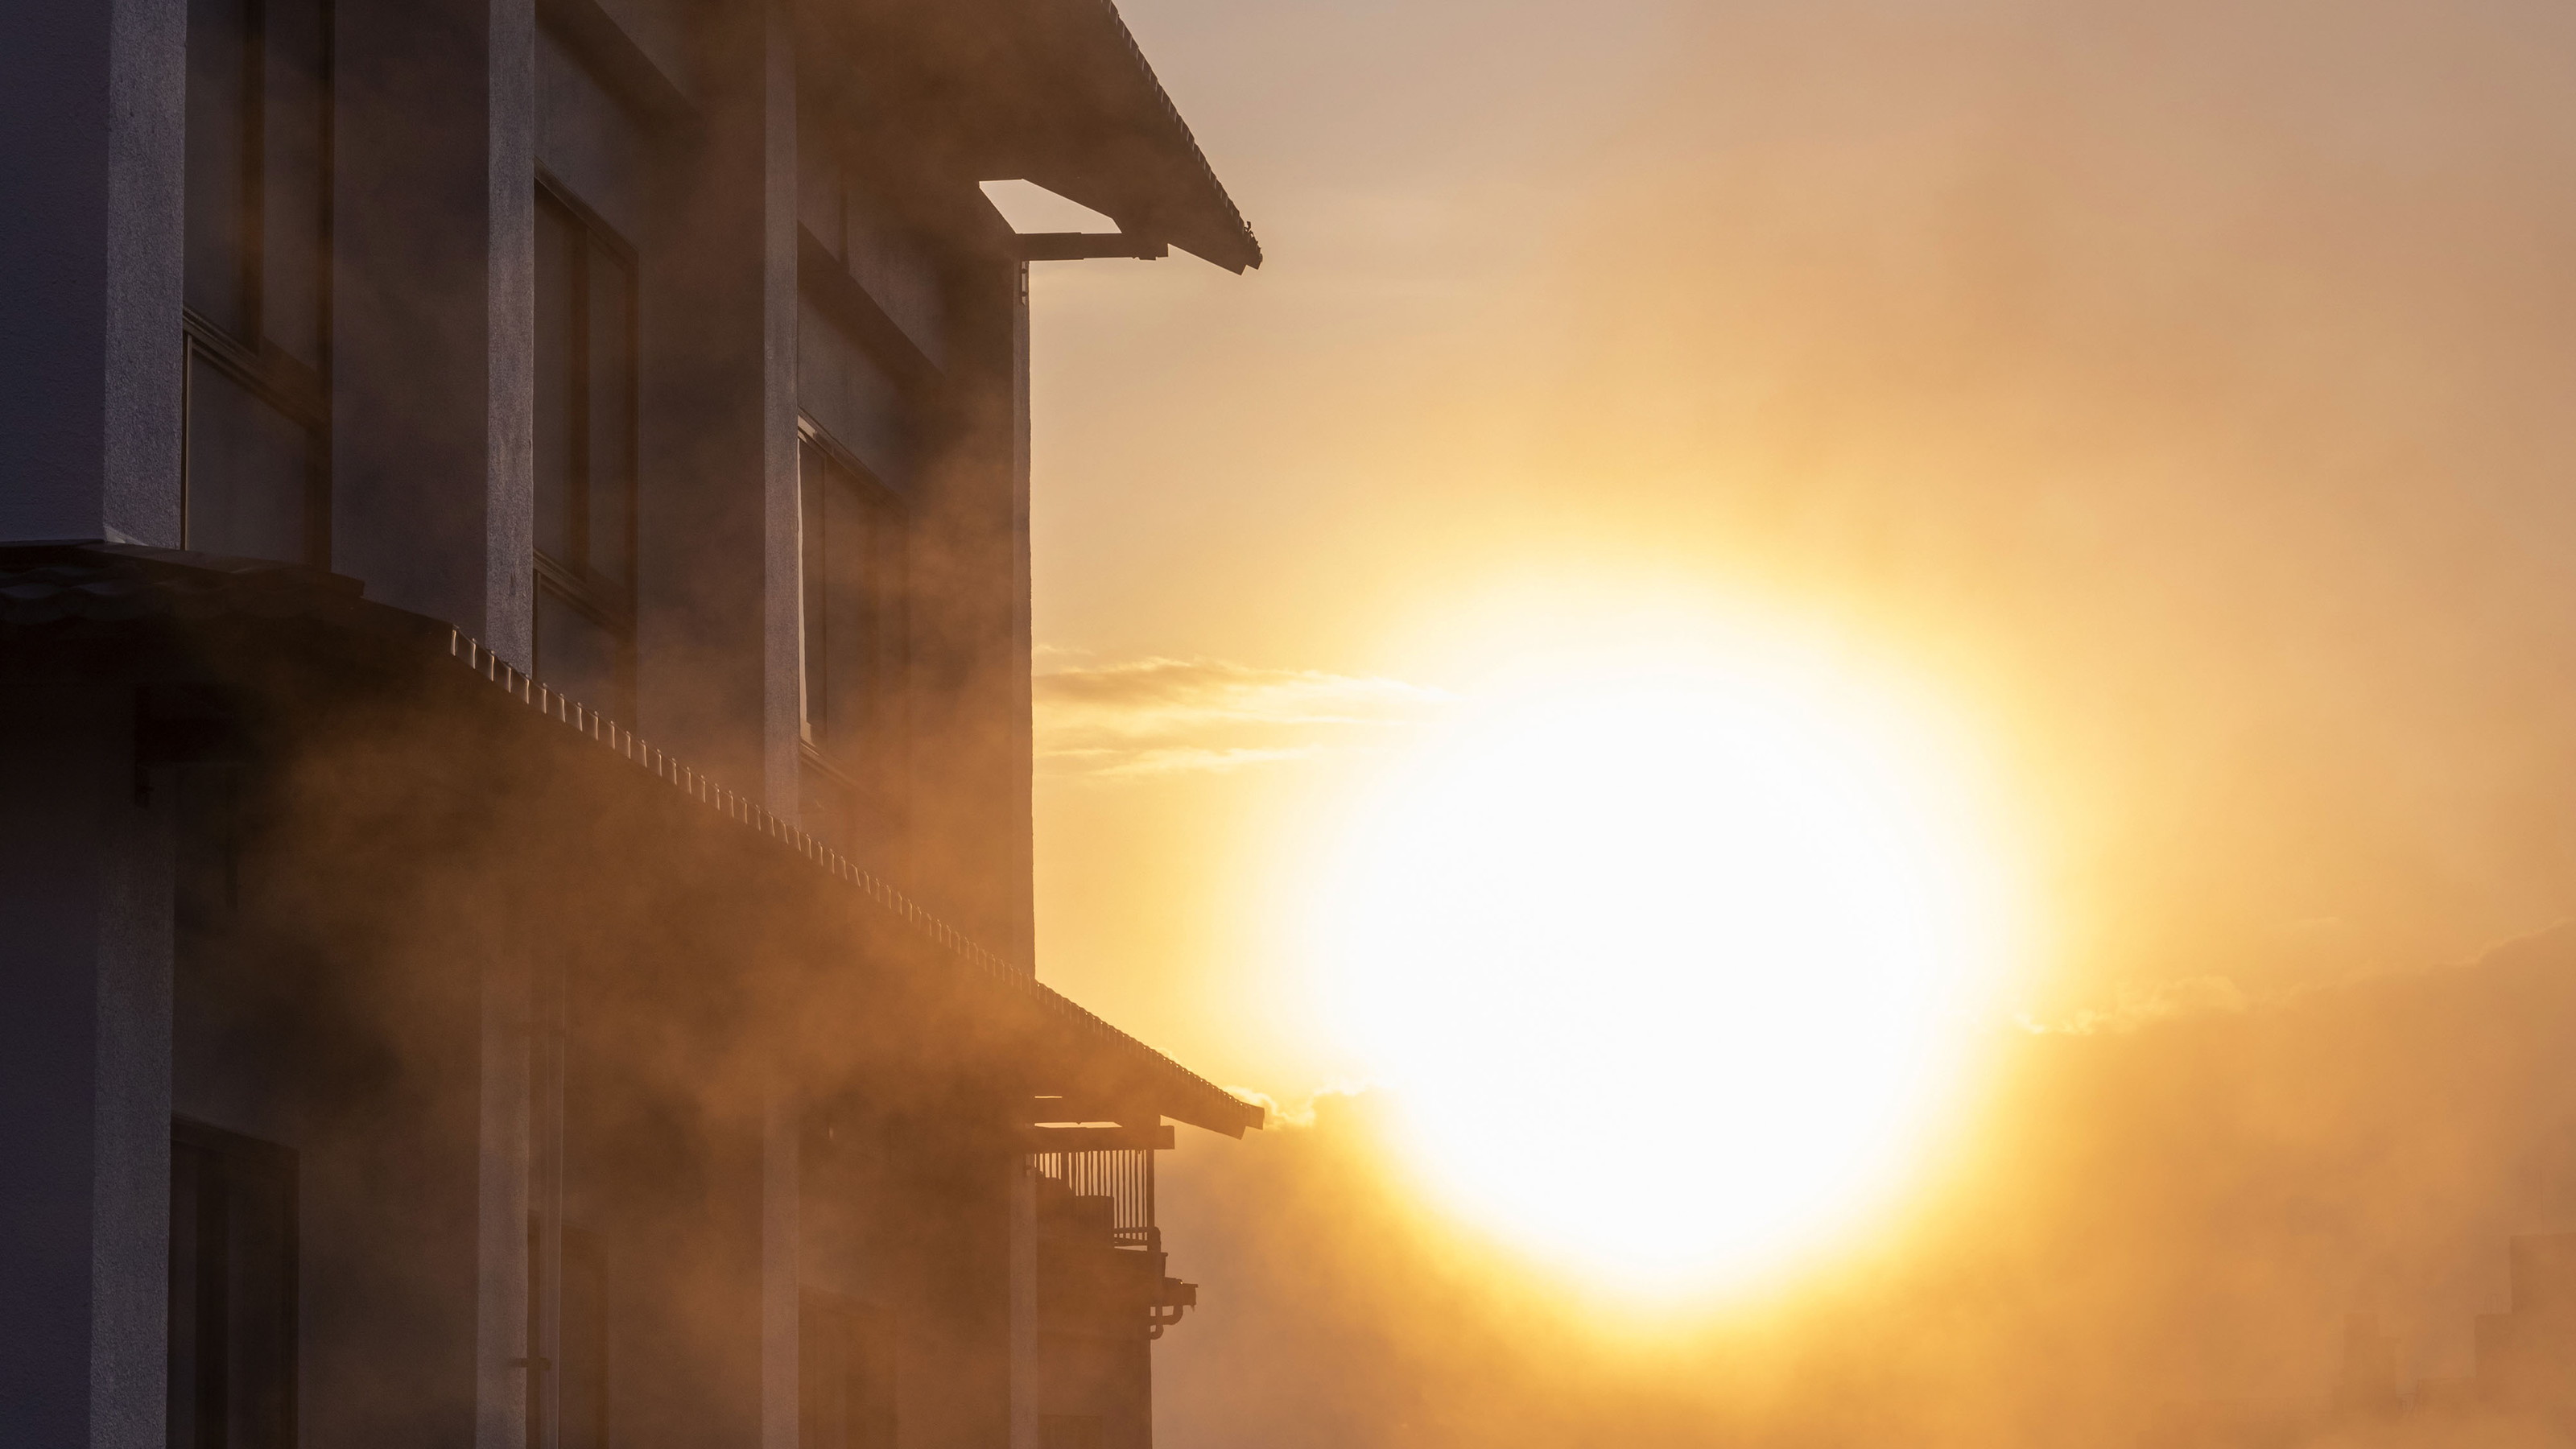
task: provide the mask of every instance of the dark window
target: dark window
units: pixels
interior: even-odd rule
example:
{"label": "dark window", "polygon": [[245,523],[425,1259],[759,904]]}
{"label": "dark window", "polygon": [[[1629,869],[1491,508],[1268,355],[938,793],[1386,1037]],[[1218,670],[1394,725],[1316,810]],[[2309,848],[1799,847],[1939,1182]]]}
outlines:
{"label": "dark window", "polygon": [[1104,1443],[1102,1418],[1095,1415],[1050,1414],[1040,1416],[1039,1449],[1101,1449]]}
{"label": "dark window", "polygon": [[174,1128],[171,1192],[168,1409],[167,1443],[174,1449],[291,1449],[295,1442],[296,1175],[293,1155],[283,1148],[184,1122]]}
{"label": "dark window", "polygon": [[[547,1272],[543,1224],[533,1215],[528,1222],[527,1342],[531,1345],[530,1372],[526,1378],[524,1442],[530,1449],[607,1449],[609,1429],[608,1325],[605,1266],[596,1236],[580,1228],[563,1227],[554,1273]],[[550,1277],[554,1291],[555,1338],[549,1347],[543,1331]]]}
{"label": "dark window", "polygon": [[903,665],[903,518],[893,496],[857,467],[808,435],[800,454],[801,731],[809,765],[808,805],[823,833],[850,843],[858,836],[861,817],[884,812],[890,796],[900,723],[900,687]]}
{"label": "dark window", "polygon": [[199,350],[190,355],[187,419],[187,545],[209,553],[319,563],[313,502],[316,473],[313,434],[236,372]]}
{"label": "dark window", "polygon": [[605,1265],[596,1237],[568,1226],[562,1233],[562,1265],[557,1358],[557,1449],[607,1449],[609,1438],[609,1344]]}
{"label": "dark window", "polygon": [[634,268],[629,253],[553,191],[540,190],[536,232],[535,539],[538,558],[536,673],[550,686],[611,717],[631,719],[631,652],[635,554],[638,380]]}
{"label": "dark window", "polygon": [[327,563],[326,351],[329,194],[328,14],[324,0],[189,0],[185,159],[184,294],[189,355],[184,394],[183,541],[191,549],[306,562]]}
{"label": "dark window", "polygon": [[896,1348],[892,1317],[882,1310],[838,1294],[810,1290],[804,1295],[800,1336],[800,1449],[894,1449],[897,1439]]}

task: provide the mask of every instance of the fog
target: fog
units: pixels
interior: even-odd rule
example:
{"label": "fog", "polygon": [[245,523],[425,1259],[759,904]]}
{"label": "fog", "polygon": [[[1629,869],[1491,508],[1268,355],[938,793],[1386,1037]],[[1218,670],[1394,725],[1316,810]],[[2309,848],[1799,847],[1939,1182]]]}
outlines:
{"label": "fog", "polygon": [[[2507,1310],[2506,1239],[2576,1228],[2570,1074],[2561,1060],[2576,954],[2554,936],[2463,968],[2570,915],[2576,632],[2576,89],[2576,19],[2537,3],[2039,5],[2000,0],[1828,0],[1815,4],[1335,7],[1128,7],[1272,253],[1241,293],[1145,274],[1039,277],[1040,635],[1064,647],[1459,687],[1461,619],[1497,592],[1567,605],[1669,586],[1739,595],[1895,658],[1960,701],[1992,753],[2035,880],[2044,947],[2024,993],[1975,1132],[1913,1206],[1794,1292],[1638,1340],[1424,1215],[1388,1162],[1368,1098],[1326,1098],[1316,1126],[1174,1161],[1165,1214],[1209,1305],[1162,1350],[1167,1444],[2532,1442],[2443,1385],[2471,1373],[2471,1319]],[[1338,1062],[1262,1014],[1278,980],[1312,968],[1262,938],[1303,911],[1294,874],[1224,891],[1225,921],[1142,883],[1276,863],[1251,844],[1330,761],[1289,757],[1212,782],[1041,788],[1041,945],[1050,979],[1112,1005],[1178,992],[1153,1033],[1289,1101],[1332,1081]],[[2334,1413],[2353,1314],[2392,1340],[2406,1416]],[[1532,1141],[1530,1171],[1581,1174],[1584,1143]]]}
{"label": "fog", "polygon": [[[1164,1171],[1164,1218],[1208,1289],[1204,1307],[1160,1348],[1163,1442],[1196,1445],[1458,1444],[2100,1445],[2559,1444],[2564,1430],[2480,1398],[2471,1346],[2474,1319],[2507,1311],[2506,1237],[2576,1226],[2575,1093],[2561,1045],[2576,1025],[2576,935],[2562,932],[2505,947],[2477,965],[2390,976],[2269,1006],[2193,1011],[2099,1031],[2019,1035],[1978,1138],[1923,1202],[1825,1271],[1755,1303],[1639,1318],[1510,1264],[1428,1216],[1381,1170],[1380,1106],[1366,1095],[1323,1098],[1312,1125],[1183,1152]],[[2356,1314],[2392,1345],[2393,1377],[2346,1353]],[[1532,1142],[1531,1172],[1582,1174],[1582,1142]]]}

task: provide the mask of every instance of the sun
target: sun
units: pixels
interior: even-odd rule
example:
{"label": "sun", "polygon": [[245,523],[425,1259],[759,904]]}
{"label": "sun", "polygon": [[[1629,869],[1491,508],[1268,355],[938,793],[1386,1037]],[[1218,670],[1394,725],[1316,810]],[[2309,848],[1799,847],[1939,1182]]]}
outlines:
{"label": "sun", "polygon": [[1688,1292],[1768,1277],[1861,1223],[1903,1185],[1960,1101],[2004,951],[2000,857],[1925,729],[1894,701],[1809,670],[1719,657],[1567,669],[1471,709],[1392,770],[1350,832],[1324,911],[1328,1007],[1402,1116],[1406,1155],[1448,1204],[1500,1237],[1623,1289]]}

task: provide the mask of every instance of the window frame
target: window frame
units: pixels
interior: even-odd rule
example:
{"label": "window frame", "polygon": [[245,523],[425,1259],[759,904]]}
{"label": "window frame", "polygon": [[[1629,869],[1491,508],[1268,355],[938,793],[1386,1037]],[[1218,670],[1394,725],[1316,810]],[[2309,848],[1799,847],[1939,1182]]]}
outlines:
{"label": "window frame", "polygon": [[[798,751],[805,778],[828,794],[827,808],[850,819],[853,837],[834,842],[847,851],[863,846],[856,827],[871,823],[896,836],[903,830],[905,766],[909,719],[906,683],[912,656],[908,588],[914,522],[909,498],[858,458],[811,417],[800,413],[797,511]],[[867,515],[876,556],[863,580],[874,639],[864,664],[869,676],[861,697],[869,702],[856,726],[833,726],[827,699],[820,739],[814,727],[813,694],[818,687],[831,691],[829,668],[833,648],[827,632],[822,648],[826,669],[818,682],[810,633],[813,592],[808,569],[807,449],[829,469],[844,475]],[[807,825],[828,836],[819,820]]]}
{"label": "window frame", "polygon": [[902,1322],[893,1309],[869,1298],[809,1285],[799,1291],[797,1443],[800,1449],[896,1449],[905,1421],[901,1348]]}
{"label": "window frame", "polygon": [[[565,214],[586,244],[575,306],[580,340],[573,435],[583,467],[575,470],[566,533],[585,556],[560,560],[537,544],[532,526],[530,549],[534,586],[603,629],[615,641],[615,700],[582,702],[613,714],[631,709],[636,673],[637,596],[639,591],[642,448],[642,276],[639,250],[554,174],[540,167],[534,183],[537,207],[553,206]],[[623,536],[618,542],[625,556],[627,578],[619,582],[596,569],[588,556],[591,542],[591,383],[596,360],[591,348],[591,272],[587,247],[605,251],[623,268],[627,303],[624,348],[628,365],[627,454],[632,463]]]}
{"label": "window frame", "polygon": [[[284,1358],[281,1368],[280,1438],[282,1448],[300,1443],[302,1214],[300,1156],[293,1147],[252,1137],[182,1115],[171,1118],[171,1144],[174,1163],[179,1149],[188,1148],[226,1162],[248,1162],[276,1175],[282,1186],[284,1247],[280,1280]],[[190,1333],[198,1354],[191,1361],[202,1366],[205,1347],[192,1325]],[[204,1258],[201,1244],[197,1258],[202,1292]],[[169,1271],[175,1288],[178,1264],[174,1253]],[[167,1338],[174,1351],[178,1341],[175,1322]],[[204,1383],[204,1369],[199,1367],[198,1384]],[[200,1322],[204,1304],[199,1298]]]}
{"label": "window frame", "polygon": [[268,121],[268,19],[273,0],[245,0],[243,130],[244,187],[240,201],[240,288],[250,336],[241,336],[183,302],[179,454],[180,548],[193,548],[191,443],[195,416],[195,365],[202,360],[305,429],[308,440],[305,479],[305,557],[290,561],[327,569],[330,561],[332,421],[329,381],[333,364],[336,233],[336,0],[314,0],[317,16],[319,126],[314,163],[317,218],[315,273],[315,362],[309,366],[268,337]]}
{"label": "window frame", "polygon": [[[797,508],[799,713],[797,735],[805,753],[845,783],[854,784],[853,769],[863,767],[868,751],[855,743],[900,732],[881,703],[862,718],[854,736],[836,736],[827,699],[822,737],[817,739],[812,695],[817,683],[808,644],[813,582],[807,575],[808,548],[805,466],[800,453]],[[810,417],[799,413],[799,448],[813,448],[828,466],[848,476],[869,519],[905,573],[909,571],[911,519],[908,499]],[[872,627],[881,633],[889,630],[904,643],[896,652],[909,658],[909,638],[898,589],[872,570],[864,584]],[[866,665],[872,676],[886,670],[890,662],[873,652]],[[827,660],[832,647],[827,633],[823,646]],[[827,552],[824,566],[827,578],[831,566]]]}

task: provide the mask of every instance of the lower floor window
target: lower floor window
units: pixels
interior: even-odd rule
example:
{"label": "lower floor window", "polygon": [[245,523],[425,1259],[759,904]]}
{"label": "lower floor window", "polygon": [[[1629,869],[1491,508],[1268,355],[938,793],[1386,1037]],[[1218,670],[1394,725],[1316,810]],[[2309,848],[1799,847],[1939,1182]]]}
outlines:
{"label": "lower floor window", "polygon": [[1103,1449],[1104,1441],[1102,1419],[1095,1415],[1054,1414],[1040,1416],[1039,1449]]}
{"label": "lower floor window", "polygon": [[874,1306],[838,1294],[809,1290],[804,1296],[800,1330],[800,1449],[894,1449],[898,1439],[894,1325],[890,1315]]}
{"label": "lower floor window", "polygon": [[609,1442],[609,1327],[605,1262],[595,1236],[568,1226],[562,1233],[561,1290],[556,1361],[558,1449],[605,1449]]}
{"label": "lower floor window", "polygon": [[295,1442],[296,1289],[296,1180],[294,1155],[285,1148],[190,1123],[174,1127],[171,1184],[169,1337],[167,1443],[174,1449],[291,1449]]}

